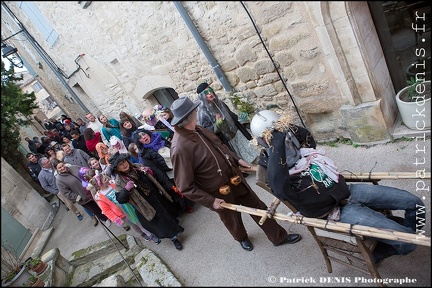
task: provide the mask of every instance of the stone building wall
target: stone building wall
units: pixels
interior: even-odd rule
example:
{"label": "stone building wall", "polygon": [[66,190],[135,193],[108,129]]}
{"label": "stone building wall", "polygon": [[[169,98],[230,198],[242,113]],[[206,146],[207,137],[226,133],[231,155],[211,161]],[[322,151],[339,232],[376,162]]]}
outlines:
{"label": "stone building wall", "polygon": [[[240,2],[183,1],[182,3],[235,93],[254,104],[260,110],[277,105],[278,111],[292,114],[299,125],[298,110],[304,122],[318,140],[333,140],[340,137],[349,138],[358,143],[369,143],[389,140],[389,133],[397,115],[392,87],[388,71],[366,2],[296,2],[244,2],[253,21]],[[154,91],[163,88],[172,88],[181,96],[196,97],[195,88],[203,81],[210,81],[219,96],[231,104],[219,79],[173,2],[93,1],[85,10],[76,1],[67,2],[38,1],[34,3],[60,36],[52,48],[13,1],[4,1],[19,20],[61,69],[71,77],[66,81],[90,111],[117,118],[122,110],[133,114],[157,103],[152,96]],[[19,51],[30,64],[41,62],[42,69],[35,67],[44,86],[62,105],[71,117],[84,117],[83,112],[67,95],[67,91],[30,46]],[[2,20],[2,29],[12,27],[17,30],[12,21]],[[2,8],[2,19],[7,17]],[[16,41],[17,46],[27,44]]]}
{"label": "stone building wall", "polygon": [[1,157],[1,207],[17,220],[27,229],[34,233],[39,229],[44,230],[48,228],[46,222],[53,209],[49,202],[45,199],[14,169]]}

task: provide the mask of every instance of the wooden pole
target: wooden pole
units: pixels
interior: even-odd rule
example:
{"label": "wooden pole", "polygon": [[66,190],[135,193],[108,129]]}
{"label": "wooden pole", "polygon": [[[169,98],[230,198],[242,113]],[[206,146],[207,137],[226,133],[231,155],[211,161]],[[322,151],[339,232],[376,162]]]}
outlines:
{"label": "wooden pole", "polygon": [[273,219],[280,220],[303,225],[315,227],[323,229],[352,234],[391,240],[392,240],[426,246],[431,246],[431,238],[421,235],[407,233],[391,230],[385,230],[368,226],[356,225],[351,225],[346,223],[329,221],[313,218],[309,218],[301,216],[290,216],[279,213],[275,213],[272,215],[268,215],[267,211],[255,208],[227,203],[221,203],[222,207],[232,210],[262,217],[266,216]]}
{"label": "wooden pole", "polygon": [[259,225],[263,225],[267,218],[272,218],[278,206],[281,202],[281,200],[276,197],[275,197],[272,202],[270,207],[268,209],[264,216],[263,215],[259,222]]}
{"label": "wooden pole", "polygon": [[424,172],[426,173],[420,175],[416,172],[349,172],[345,171],[339,173],[346,179],[360,180],[369,179],[374,180],[397,179],[431,179],[431,172]]}

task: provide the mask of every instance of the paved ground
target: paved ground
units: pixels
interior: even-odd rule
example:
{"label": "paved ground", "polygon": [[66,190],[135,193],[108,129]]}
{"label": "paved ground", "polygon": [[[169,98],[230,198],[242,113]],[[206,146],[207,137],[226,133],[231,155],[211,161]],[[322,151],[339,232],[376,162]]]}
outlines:
{"label": "paved ground", "polygon": [[[325,263],[316,243],[304,226],[281,221],[281,225],[293,233],[300,233],[304,239],[296,244],[275,247],[267,240],[264,234],[248,215],[244,213],[243,218],[251,240],[256,248],[250,252],[244,251],[237,242],[233,240],[218,218],[216,214],[203,207],[196,205],[193,213],[183,215],[180,223],[185,229],[180,238],[184,246],[183,251],[176,251],[170,240],[165,239],[158,245],[146,242],[146,246],[151,249],[162,259],[185,286],[359,286],[364,287],[373,286],[370,276],[336,263],[333,266],[333,273],[327,273]],[[340,169],[355,172],[415,171],[419,169],[425,169],[430,172],[431,141],[414,140],[358,148],[340,143],[338,147],[318,146],[326,151],[328,156],[335,160]],[[84,220],[79,223],[73,214],[62,206],[53,221],[54,231],[43,252],[58,247],[67,260],[74,251],[108,239],[110,235],[105,232],[101,225],[93,228],[90,218],[83,211]],[[412,284],[387,284],[391,287],[403,286],[420,287],[431,287],[431,248],[420,245],[414,252],[406,256],[395,256],[384,261],[378,268],[382,277],[394,281],[411,281]],[[379,183],[405,189],[423,198],[427,208],[427,224],[424,229],[427,236],[431,237],[430,204],[430,191],[415,191],[418,181],[410,180],[401,180],[393,181],[387,180]],[[255,175],[251,174],[247,179],[257,193],[269,205],[273,199],[271,195],[255,185]],[[113,233],[119,235],[126,232],[113,224],[110,228]],[[285,206],[281,205],[276,212],[283,213],[290,212]],[[426,160],[425,164],[414,165]],[[430,189],[430,181],[426,185]],[[127,232],[136,236],[134,232]]]}

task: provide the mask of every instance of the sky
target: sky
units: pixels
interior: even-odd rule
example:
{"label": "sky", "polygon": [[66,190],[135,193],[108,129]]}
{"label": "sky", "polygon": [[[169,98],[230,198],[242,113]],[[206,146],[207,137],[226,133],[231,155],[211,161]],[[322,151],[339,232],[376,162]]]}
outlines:
{"label": "sky", "polygon": [[[10,65],[11,65],[10,61],[6,58],[3,57],[3,49],[1,53],[2,58],[1,58],[2,60],[5,64],[5,68],[8,69],[9,69]],[[23,64],[23,68],[21,68],[15,67],[15,73],[25,71],[27,71],[26,67]]]}

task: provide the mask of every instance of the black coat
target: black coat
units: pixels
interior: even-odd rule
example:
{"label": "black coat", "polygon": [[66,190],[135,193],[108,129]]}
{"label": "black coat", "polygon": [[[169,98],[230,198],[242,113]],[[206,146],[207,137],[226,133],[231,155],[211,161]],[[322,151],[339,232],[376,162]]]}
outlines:
{"label": "black coat", "polygon": [[[83,135],[79,135],[81,136],[77,139],[73,139],[72,142],[72,144],[74,148],[75,149],[79,149],[83,151],[89,155],[93,155],[88,149],[86,145],[86,142]],[[97,156],[95,157],[99,159],[99,157]]]}
{"label": "black coat", "polygon": [[141,163],[142,164],[151,168],[156,168],[161,170],[165,172],[171,171],[172,169],[168,167],[168,166],[164,158],[157,152],[150,148],[141,148],[139,152],[140,159]]}
{"label": "black coat", "polygon": [[[285,161],[286,157],[285,138],[286,133],[274,130],[272,134],[273,136],[270,145],[271,149],[266,150],[268,151],[267,171],[268,181],[274,195],[283,201],[287,200],[304,216],[318,218],[326,216],[333,208],[339,205],[340,201],[348,198],[350,194],[348,187],[343,177],[340,174],[338,183],[335,182],[327,187],[324,182],[312,181],[313,174],[312,171],[289,175],[289,168]],[[300,143],[304,143],[305,139],[298,139]]]}

